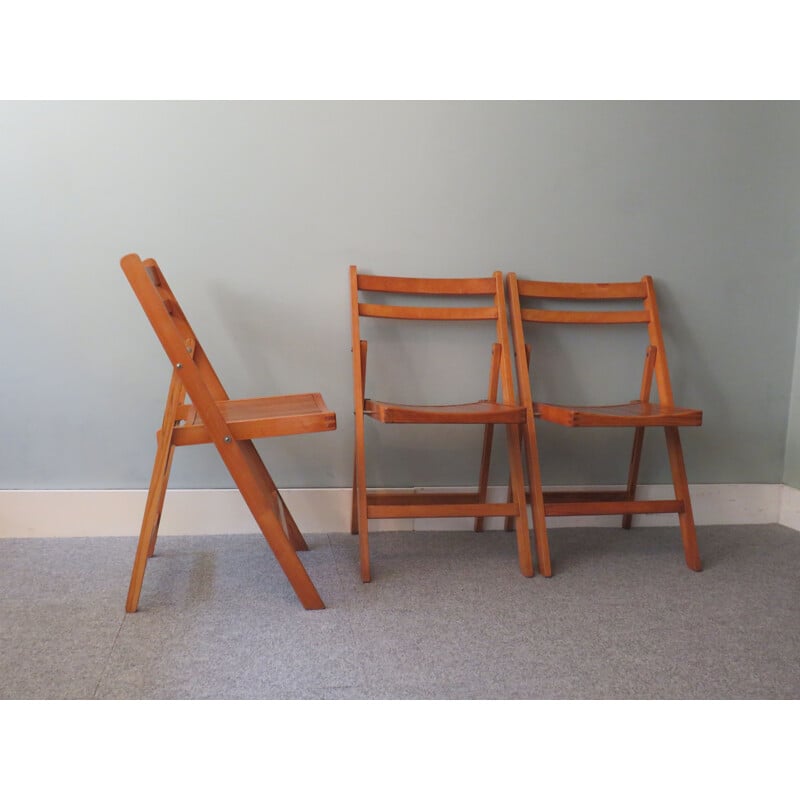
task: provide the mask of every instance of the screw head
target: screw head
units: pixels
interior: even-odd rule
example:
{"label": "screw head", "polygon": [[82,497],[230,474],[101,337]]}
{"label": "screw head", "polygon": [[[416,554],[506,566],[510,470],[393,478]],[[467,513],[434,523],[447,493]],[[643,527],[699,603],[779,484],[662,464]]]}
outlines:
{"label": "screw head", "polygon": [[232,441],[232,437],[230,435],[226,435],[224,438],[224,442],[229,443]]}
{"label": "screw head", "polygon": [[181,369],[183,365],[182,363],[178,362],[176,365],[176,369]]}

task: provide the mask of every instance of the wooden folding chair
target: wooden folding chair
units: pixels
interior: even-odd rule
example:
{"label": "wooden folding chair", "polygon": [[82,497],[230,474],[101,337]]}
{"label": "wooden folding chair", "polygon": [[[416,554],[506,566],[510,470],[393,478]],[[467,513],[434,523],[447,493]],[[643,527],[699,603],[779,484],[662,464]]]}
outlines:
{"label": "wooden folding chair", "polygon": [[[633,514],[678,513],[686,563],[691,570],[700,571],[702,566],[698,548],[688,485],[678,427],[702,425],[702,411],[674,406],[663,337],[652,278],[646,275],[637,283],[569,283],[519,280],[513,272],[507,276],[508,292],[520,401],[527,408],[526,452],[534,530],[543,547],[539,553],[540,571],[550,573],[550,561],[545,518],[549,516],[610,515],[621,514],[623,528],[630,528]],[[573,406],[533,401],[529,371],[531,351],[525,341],[523,323],[584,325],[594,328],[600,325],[637,324],[647,325],[649,344],[646,350],[639,399],[617,405]],[[634,435],[626,488],[622,490],[549,491],[543,493],[534,419],[572,428],[634,428]],[[675,497],[669,500],[635,500],[644,433],[647,427],[664,428]],[[638,308],[623,310],[597,306],[597,301],[615,301],[615,307],[632,301]],[[538,301],[572,304],[572,308],[542,308],[543,303]],[[651,384],[655,375],[659,402],[651,402]],[[583,310],[573,310],[576,304],[584,303]],[[587,310],[584,301],[594,304],[592,310]],[[530,301],[535,307],[522,306]]]}
{"label": "wooden folding chair", "polygon": [[[350,266],[355,426],[354,485],[351,531],[359,534],[361,579],[367,583],[371,578],[368,529],[369,519],[505,516],[516,519],[516,537],[520,570],[526,577],[533,574],[520,446],[520,430],[525,420],[525,408],[514,403],[513,376],[508,339],[506,307],[501,272],[495,272],[492,277],[473,279],[435,279],[390,277],[359,274],[355,266]],[[494,320],[498,342],[493,345],[489,368],[489,393],[487,400],[455,405],[406,405],[364,398],[368,341],[361,339],[360,322],[361,317],[400,320],[436,320],[444,322]],[[385,424],[505,424],[507,433],[512,496],[508,503],[486,503],[486,493],[447,492],[423,495],[412,492],[367,491],[364,428],[364,416]],[[440,305],[396,305],[386,295],[433,296]],[[484,298],[483,305],[459,306],[452,301],[455,296]],[[359,291],[369,294],[371,302],[359,302]],[[497,400],[498,382],[502,390],[502,401]],[[488,472],[488,457],[483,460]]]}
{"label": "wooden folding chair", "polygon": [[122,268],[168,356],[173,367],[161,429],[157,434],[157,450],[126,603],[127,612],[137,611],[147,559],[153,555],[174,451],[177,446],[213,443],[217,449],[271,549],[304,607],[308,609],[322,609],[324,604],[295,551],[309,549],[292,516],[257,451],[252,439],[332,430],[336,428],[335,414],[327,409],[320,393],[230,400],[155,261],[151,259],[143,261],[134,253],[121,258]]}

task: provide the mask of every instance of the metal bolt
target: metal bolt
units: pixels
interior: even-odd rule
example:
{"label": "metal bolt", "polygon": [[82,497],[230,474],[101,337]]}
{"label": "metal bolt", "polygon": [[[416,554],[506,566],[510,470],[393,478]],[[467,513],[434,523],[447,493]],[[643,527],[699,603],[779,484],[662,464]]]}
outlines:
{"label": "metal bolt", "polygon": [[179,362],[179,363],[176,364],[176,369],[181,369],[183,365],[183,364]]}
{"label": "metal bolt", "polygon": [[224,437],[224,442],[229,443],[232,441],[232,437],[229,435],[228,435]]}

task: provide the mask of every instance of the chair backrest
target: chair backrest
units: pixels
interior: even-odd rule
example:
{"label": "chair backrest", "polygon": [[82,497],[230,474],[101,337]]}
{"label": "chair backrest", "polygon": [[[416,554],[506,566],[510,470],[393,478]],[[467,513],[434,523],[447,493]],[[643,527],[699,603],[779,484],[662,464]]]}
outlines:
{"label": "chair backrest", "polygon": [[142,260],[137,254],[128,254],[121,259],[121,266],[130,284],[175,370],[212,437],[222,440],[230,433],[221,413],[215,403],[229,398],[181,308],[156,262],[152,259]]}
{"label": "chair backrest", "polygon": [[[489,278],[406,278],[359,274],[356,266],[350,266],[352,332],[354,360],[354,379],[363,392],[363,376],[365,355],[362,351],[359,319],[363,317],[400,320],[473,321],[495,320],[497,340],[501,347],[500,360],[500,374],[503,402],[511,405],[514,401],[513,380],[508,333],[507,315],[502,273],[496,270]],[[401,305],[391,299],[398,295],[439,298],[443,301],[457,297],[476,298],[476,303],[468,305],[445,304],[439,305]],[[359,292],[367,293],[371,302],[360,302]]]}
{"label": "chair backrest", "polygon": [[[652,276],[645,276],[638,282],[589,283],[519,280],[514,272],[507,277],[513,336],[520,375],[528,375],[522,323],[594,325],[647,324],[650,347],[644,364],[655,373],[660,403],[672,406],[673,398]],[[586,308],[586,304],[598,304],[602,301],[632,301],[640,307],[632,309]],[[582,304],[582,308],[542,308],[535,305],[536,301],[560,301]],[[523,402],[530,402],[530,386],[520,385],[520,391]]]}

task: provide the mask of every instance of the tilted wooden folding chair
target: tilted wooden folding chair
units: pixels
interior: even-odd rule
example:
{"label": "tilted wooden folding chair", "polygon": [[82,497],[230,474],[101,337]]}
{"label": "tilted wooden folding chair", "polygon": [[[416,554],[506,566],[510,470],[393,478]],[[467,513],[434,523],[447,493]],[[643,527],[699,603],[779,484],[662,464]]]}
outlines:
{"label": "tilted wooden folding chair", "polygon": [[[520,429],[525,419],[525,409],[514,402],[513,380],[502,275],[497,271],[490,278],[467,279],[402,278],[359,274],[355,266],[350,266],[355,424],[355,442],[352,532],[359,534],[361,578],[365,583],[371,580],[368,528],[369,519],[505,516],[515,518],[519,567],[524,576],[533,576],[533,568],[520,447]],[[494,320],[497,340],[492,349],[488,399],[476,402],[452,405],[404,405],[364,398],[368,341],[361,339],[360,322],[361,317],[380,319],[457,321]],[[486,503],[486,494],[450,492],[422,495],[411,492],[367,491],[364,428],[365,415],[380,423],[419,424],[505,424],[507,432],[512,495],[508,503]],[[435,296],[438,307],[418,305],[410,306],[393,304],[385,295]],[[464,307],[452,302],[455,296],[484,298],[483,304]],[[372,302],[362,303],[359,299],[359,291],[368,293]],[[498,382],[502,390],[502,401],[497,400]],[[488,471],[488,456],[484,460]]]}
{"label": "tilted wooden folding chair", "polygon": [[[518,280],[514,272],[507,275],[509,304],[518,378],[519,401],[527,408],[526,451],[534,529],[544,548],[539,554],[541,572],[550,572],[545,516],[566,516],[622,514],[622,527],[630,528],[633,514],[678,513],[686,564],[695,572],[702,569],[678,427],[702,425],[702,410],[675,407],[653,281],[649,275],[630,283],[572,283]],[[593,328],[600,325],[643,324],[647,326],[649,342],[646,352],[639,399],[617,405],[573,406],[533,401],[529,370],[531,351],[525,340],[523,323],[587,325]],[[572,428],[635,428],[626,489],[621,490],[549,491],[543,493],[534,419]],[[647,427],[664,428],[675,498],[670,500],[635,500],[644,433]],[[523,306],[524,301],[565,301],[584,306],[583,310],[559,309]],[[599,308],[596,301],[630,301],[640,307],[626,310]],[[650,402],[653,375],[656,381],[658,402]],[[593,310],[586,310],[585,301],[594,304]],[[536,375],[536,357],[533,353],[533,370]]]}
{"label": "tilted wooden folding chair", "polygon": [[[213,443],[218,451],[275,556],[304,607],[308,609],[322,609],[324,604],[295,551],[309,549],[252,441],[257,438],[335,430],[335,414],[327,409],[319,393],[230,400],[155,261],[151,259],[143,261],[134,253],[121,258],[122,268],[168,356],[173,367],[161,429],[157,434],[157,450],[126,603],[127,612],[137,611],[148,556],[153,556],[174,451],[177,446]],[[184,402],[188,393],[191,403]]]}

